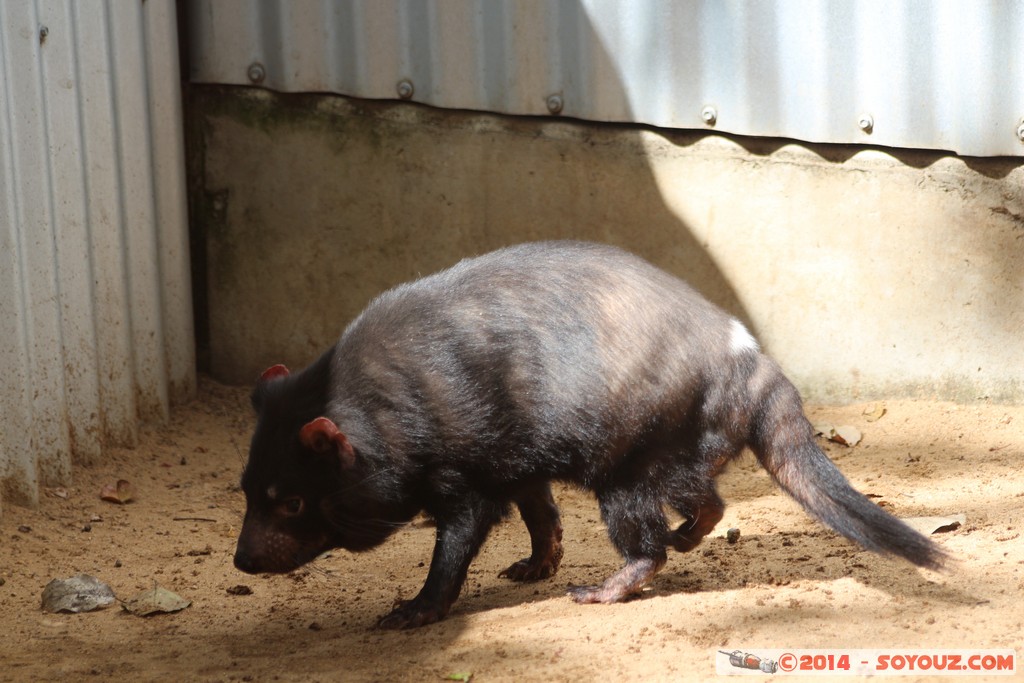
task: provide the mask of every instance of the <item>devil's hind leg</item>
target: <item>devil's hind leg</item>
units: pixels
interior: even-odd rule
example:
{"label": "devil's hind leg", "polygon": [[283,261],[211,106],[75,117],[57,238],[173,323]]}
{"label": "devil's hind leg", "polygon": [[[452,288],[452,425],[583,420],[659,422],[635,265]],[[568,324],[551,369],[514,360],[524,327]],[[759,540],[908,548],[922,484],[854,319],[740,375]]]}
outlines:
{"label": "devil's hind leg", "polygon": [[698,545],[704,537],[710,533],[722,518],[724,513],[724,504],[717,493],[713,484],[709,482],[707,486],[691,491],[674,491],[670,499],[671,506],[687,519],[675,529],[668,533],[666,543],[681,552],[689,551]]}
{"label": "devil's hind leg", "polygon": [[685,521],[667,535],[666,544],[681,552],[689,551],[698,545],[722,519],[725,506],[716,489],[715,478],[733,458],[741,452],[742,444],[720,431],[710,429],[702,433],[690,449],[684,450],[672,459],[672,468],[664,475],[664,495],[668,503],[684,517]]}
{"label": "devil's hind leg", "polygon": [[651,492],[649,487],[640,484],[634,486],[605,488],[597,492],[600,507],[612,542],[627,561],[622,568],[598,586],[571,587],[569,593],[577,603],[614,603],[639,592],[666,563],[665,538],[668,530],[660,502]]}

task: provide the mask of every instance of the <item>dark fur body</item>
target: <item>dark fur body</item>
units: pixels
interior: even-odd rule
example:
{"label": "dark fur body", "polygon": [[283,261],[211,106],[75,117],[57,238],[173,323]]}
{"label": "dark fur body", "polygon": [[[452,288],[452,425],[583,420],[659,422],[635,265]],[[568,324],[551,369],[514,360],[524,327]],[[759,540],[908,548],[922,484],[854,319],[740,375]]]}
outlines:
{"label": "dark fur body", "polygon": [[[253,394],[259,417],[243,481],[248,507],[235,562],[244,571],[289,571],[334,546],[359,551],[374,547],[423,509],[437,521],[437,544],[423,591],[381,620],[384,627],[414,626],[442,619],[458,595],[467,570],[490,528],[516,503],[531,534],[532,553],[502,573],[515,581],[544,578],[556,572],[562,553],[560,520],[548,482],[566,480],[595,492],[612,540],[627,563],[601,586],[573,589],[579,602],[613,602],[638,591],[665,563],[667,546],[686,551],[697,545],[722,517],[723,505],[715,490],[714,476],[748,446],[777,482],[819,520],[866,547],[935,569],[944,556],[933,544],[856,492],[817,446],[796,390],[739,324],[678,279],[623,251],[601,245],[560,242],[527,244],[494,252],[382,294],[351,324],[334,347],[301,373],[263,378]],[[670,505],[688,520],[677,529],[668,529],[662,506]]]}

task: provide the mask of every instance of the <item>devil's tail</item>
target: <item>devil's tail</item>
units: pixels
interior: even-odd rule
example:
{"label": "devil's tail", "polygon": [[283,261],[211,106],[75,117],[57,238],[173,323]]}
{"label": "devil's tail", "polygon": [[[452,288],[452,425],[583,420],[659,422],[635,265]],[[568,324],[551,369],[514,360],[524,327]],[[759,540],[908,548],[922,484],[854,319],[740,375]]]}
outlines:
{"label": "devil's tail", "polygon": [[759,404],[751,431],[750,444],[760,462],[780,487],[796,500],[813,516],[837,532],[872,551],[902,557],[916,565],[939,570],[948,557],[936,544],[878,506],[854,489],[838,469],[815,443],[813,428],[804,415],[798,392],[772,361],[762,356],[758,370]]}

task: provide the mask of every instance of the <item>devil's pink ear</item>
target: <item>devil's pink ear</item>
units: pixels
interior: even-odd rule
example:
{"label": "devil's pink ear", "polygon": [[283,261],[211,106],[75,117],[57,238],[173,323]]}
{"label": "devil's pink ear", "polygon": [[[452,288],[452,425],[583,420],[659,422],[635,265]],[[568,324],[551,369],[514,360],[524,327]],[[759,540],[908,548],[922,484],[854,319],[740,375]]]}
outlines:
{"label": "devil's pink ear", "polygon": [[334,422],[325,417],[318,417],[304,425],[300,432],[300,441],[304,446],[317,453],[324,454],[335,453],[341,459],[343,466],[349,466],[354,463],[355,457],[354,449]]}
{"label": "devil's pink ear", "polygon": [[260,383],[279,378],[288,376],[289,374],[287,367],[281,364],[277,364],[265,370],[260,376],[258,381]]}

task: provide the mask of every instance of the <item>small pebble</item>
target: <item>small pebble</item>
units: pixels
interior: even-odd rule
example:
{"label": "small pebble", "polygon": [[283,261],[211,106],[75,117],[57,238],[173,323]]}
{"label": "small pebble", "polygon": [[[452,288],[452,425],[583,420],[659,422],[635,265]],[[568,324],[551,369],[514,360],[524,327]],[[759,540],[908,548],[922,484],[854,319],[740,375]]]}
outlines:
{"label": "small pebble", "polygon": [[737,543],[740,537],[740,530],[737,528],[729,528],[726,533],[726,539],[729,544],[733,544]]}

